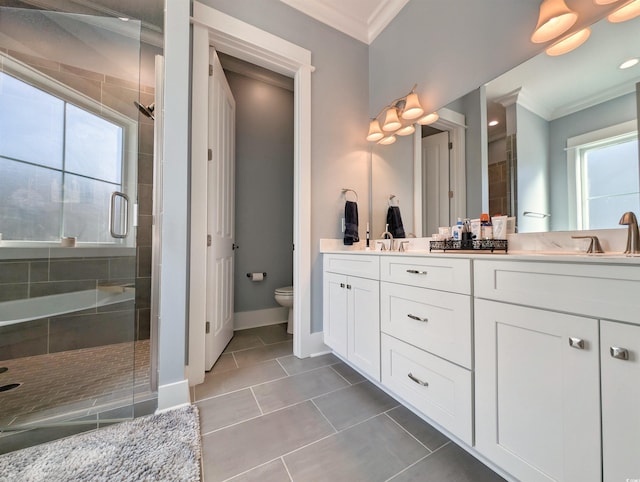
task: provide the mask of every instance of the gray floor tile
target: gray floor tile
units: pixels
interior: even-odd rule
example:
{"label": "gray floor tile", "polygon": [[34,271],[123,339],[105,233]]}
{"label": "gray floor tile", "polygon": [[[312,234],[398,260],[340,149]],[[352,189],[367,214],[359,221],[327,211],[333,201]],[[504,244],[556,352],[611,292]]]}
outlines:
{"label": "gray floor tile", "polygon": [[322,395],[339,389],[348,386],[348,383],[332,370],[328,367],[322,367],[314,370],[285,378],[253,387],[254,394],[262,410],[266,413]]}
{"label": "gray floor tile", "polygon": [[314,399],[316,405],[337,430],[341,430],[398,406],[397,401],[369,382],[363,382]]}
{"label": "gray floor tile", "polygon": [[454,443],[450,443],[427,457],[392,479],[390,479],[394,482],[496,482],[505,480]]}
{"label": "gray floor tile", "polygon": [[210,371],[212,373],[218,373],[237,368],[233,354],[229,353],[221,355],[214,365]]}
{"label": "gray floor tile", "polygon": [[360,481],[367,482],[384,481],[430,452],[385,415],[381,415],[368,421],[350,428],[285,456],[284,461],[294,481],[298,482],[347,481]]}
{"label": "gray floor tile", "polygon": [[288,482],[291,480],[287,471],[281,459],[280,458],[252,470],[231,480],[234,482]]}
{"label": "gray floor tile", "polygon": [[340,363],[331,366],[337,372],[351,384],[355,384],[366,380],[366,378],[345,363],[340,362]]}
{"label": "gray floor tile", "polygon": [[334,433],[335,432],[311,402],[306,402],[217,431],[203,437],[202,441],[203,453],[203,469],[207,482],[223,480],[239,474]]}
{"label": "gray floor tile", "polygon": [[266,344],[271,344],[289,340],[292,340],[293,336],[287,333],[287,323],[283,324],[270,325],[251,329],[252,333],[256,335]]}
{"label": "gray floor tile", "polygon": [[270,381],[286,376],[286,372],[282,368],[274,359],[266,362],[258,364],[219,373],[207,373],[203,383],[195,387],[195,400],[200,400],[249,387],[250,386]]}
{"label": "gray floor tile", "polygon": [[387,412],[387,415],[394,419],[400,425],[428,448],[433,451],[450,441],[450,439],[416,415],[409,409],[401,405]]}
{"label": "gray floor tile", "polygon": [[197,403],[200,411],[201,434],[206,434],[212,431],[261,415],[261,412],[250,389],[244,389],[230,394],[204,400]]}
{"label": "gray floor tile", "polygon": [[242,330],[238,331],[235,331],[233,336],[231,340],[228,344],[223,353],[229,353],[235,351],[262,346],[264,345],[261,339],[255,334],[248,332],[248,330]]}
{"label": "gray floor tile", "polygon": [[332,354],[327,354],[319,356],[301,359],[293,355],[292,355],[277,359],[289,375],[293,375],[320,367],[340,363],[340,360]]}
{"label": "gray floor tile", "polygon": [[286,341],[277,343],[235,352],[234,355],[236,362],[239,367],[242,367],[285,356],[292,354],[292,341]]}

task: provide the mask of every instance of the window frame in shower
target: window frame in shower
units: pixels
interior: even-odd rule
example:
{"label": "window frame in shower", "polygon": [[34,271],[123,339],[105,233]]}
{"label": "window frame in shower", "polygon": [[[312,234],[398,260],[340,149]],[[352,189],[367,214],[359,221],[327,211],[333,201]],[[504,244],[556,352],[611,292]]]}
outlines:
{"label": "window frame in shower", "polygon": [[[0,71],[50,95],[64,102],[65,118],[67,105],[71,105],[122,128],[121,153],[122,164],[119,188],[132,200],[132,204],[136,203],[138,140],[138,122],[119,112],[49,76],[13,58],[6,53],[0,52]],[[135,247],[135,232],[123,239],[114,239],[108,242],[79,242],[80,246],[97,247],[104,246],[130,248]],[[34,240],[6,240],[2,240],[3,246],[14,247],[42,247],[59,246],[58,242],[54,241]],[[136,206],[132,206],[133,214],[129,221],[129,227],[138,225],[135,218]],[[65,174],[78,175],[72,172],[67,172],[63,164],[62,169],[52,169],[62,173],[64,179]],[[59,233],[63,236],[63,225],[64,209],[62,210]],[[96,181],[105,182],[101,178]],[[111,183],[114,187],[119,185]],[[47,166],[36,166],[46,168]],[[19,162],[23,161],[10,159]]]}

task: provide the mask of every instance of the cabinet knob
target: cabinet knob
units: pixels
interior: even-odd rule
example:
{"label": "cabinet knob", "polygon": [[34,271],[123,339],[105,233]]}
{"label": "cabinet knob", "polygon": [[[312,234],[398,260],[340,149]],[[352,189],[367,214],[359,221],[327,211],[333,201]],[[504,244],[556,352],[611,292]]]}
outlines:
{"label": "cabinet knob", "polygon": [[427,275],[427,271],[421,271],[413,269],[407,269],[406,272],[412,274],[414,274]]}
{"label": "cabinet knob", "polygon": [[414,376],[412,373],[408,373],[408,378],[412,380],[414,382],[422,386],[427,387],[429,386],[428,382],[423,381]]}
{"label": "cabinet knob", "polygon": [[428,322],[428,318],[424,318],[411,314],[407,314],[407,318],[408,316],[410,319],[422,322]]}
{"label": "cabinet knob", "polygon": [[340,283],[340,287],[343,288],[345,288],[345,283]]}
{"label": "cabinet knob", "polygon": [[585,348],[585,344],[584,340],[579,338],[573,337],[569,337],[569,345],[574,348],[579,349],[583,349]]}
{"label": "cabinet knob", "polygon": [[347,289],[351,290],[352,288],[353,287],[349,284],[347,284],[346,287]]}
{"label": "cabinet knob", "polygon": [[614,346],[610,347],[610,355],[614,358],[620,359],[623,360],[628,360],[629,358],[629,353],[627,349],[620,347],[612,347]]}

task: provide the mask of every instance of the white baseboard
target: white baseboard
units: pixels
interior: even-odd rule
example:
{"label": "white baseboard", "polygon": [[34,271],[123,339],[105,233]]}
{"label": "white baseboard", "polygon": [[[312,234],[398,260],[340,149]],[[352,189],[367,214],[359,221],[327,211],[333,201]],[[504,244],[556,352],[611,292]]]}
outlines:
{"label": "white baseboard", "polygon": [[276,308],[239,312],[234,313],[234,330],[240,330],[276,324],[287,322],[288,318],[288,308],[284,307],[278,307]]}
{"label": "white baseboard", "polygon": [[158,386],[158,407],[155,413],[159,413],[171,409],[191,404],[188,379],[177,382]]}

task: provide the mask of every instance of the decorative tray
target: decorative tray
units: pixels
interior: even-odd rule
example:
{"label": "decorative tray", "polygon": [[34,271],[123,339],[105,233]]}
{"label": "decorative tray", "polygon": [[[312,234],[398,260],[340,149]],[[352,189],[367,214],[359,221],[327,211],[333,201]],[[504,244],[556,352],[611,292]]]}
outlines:
{"label": "decorative tray", "polygon": [[436,250],[449,251],[491,251],[498,250],[507,252],[508,248],[508,244],[507,240],[499,239],[488,239],[486,240],[454,240],[430,241],[430,251]]}

